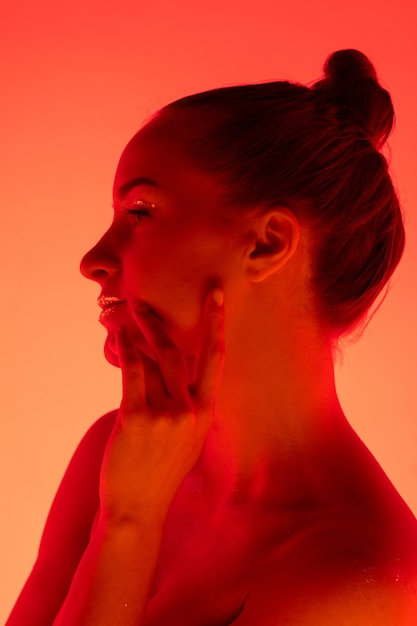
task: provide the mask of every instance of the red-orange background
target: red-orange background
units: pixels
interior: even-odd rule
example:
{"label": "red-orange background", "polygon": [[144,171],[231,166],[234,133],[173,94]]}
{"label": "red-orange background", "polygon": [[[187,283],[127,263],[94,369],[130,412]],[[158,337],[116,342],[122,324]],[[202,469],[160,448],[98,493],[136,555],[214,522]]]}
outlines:
{"label": "red-orange background", "polygon": [[394,170],[406,214],[407,250],[388,298],[361,342],[347,349],[343,367],[337,373],[340,396],[347,415],[413,510],[417,513],[416,462],[417,313],[416,282],[417,252],[415,150],[417,139],[415,72],[417,12],[414,0],[397,0],[394,4],[373,0],[351,0],[343,5],[332,0],[280,2],[276,0],[212,0],[207,4],[192,0],[93,0],[49,1],[3,0],[1,20],[1,209],[0,248],[2,304],[1,368],[2,404],[0,469],[2,506],[0,538],[1,570],[0,623],[5,617],[34,559],[39,537],[52,496],[77,441],[94,419],[119,403],[119,371],[109,367],[101,353],[105,330],[97,323],[97,288],[78,275],[79,259],[105,229],[111,219],[110,198],[113,171],[123,145],[148,115],[174,98],[203,89],[238,82],[285,78],[307,82],[319,76],[325,56],[337,49],[356,46],[370,56],[393,97],[398,119],[392,143]]}

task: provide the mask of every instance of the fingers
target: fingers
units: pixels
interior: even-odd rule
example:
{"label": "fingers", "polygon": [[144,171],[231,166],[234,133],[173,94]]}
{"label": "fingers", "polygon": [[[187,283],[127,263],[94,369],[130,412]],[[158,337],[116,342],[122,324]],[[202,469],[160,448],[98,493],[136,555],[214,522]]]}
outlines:
{"label": "fingers", "polygon": [[198,361],[196,371],[196,377],[193,386],[194,395],[198,400],[198,404],[203,408],[208,408],[213,406],[218,387],[221,379],[225,354],[224,323],[224,297],[223,293],[220,289],[216,289],[208,295],[205,305],[204,316],[203,342]]}
{"label": "fingers", "polygon": [[155,355],[166,394],[179,402],[184,402],[188,396],[188,389],[185,370],[181,352],[168,335],[162,324],[152,312],[140,310],[135,312],[135,316],[146,339],[152,348]]}
{"label": "fingers", "polygon": [[146,397],[150,406],[155,407],[163,405],[163,400],[168,396],[167,391],[161,376],[159,368],[156,362],[143,352],[139,350],[142,359],[145,377]]}
{"label": "fingers", "polygon": [[134,413],[143,408],[146,401],[146,396],[143,361],[138,351],[133,343],[126,327],[122,325],[116,331],[115,335],[119,361],[121,367],[122,375],[123,401],[122,400],[123,408],[129,413]]}
{"label": "fingers", "polygon": [[188,387],[185,369],[181,352],[169,336],[158,318],[151,311],[135,310],[135,316],[140,327],[156,358],[156,363],[143,354],[141,361],[146,384],[146,396],[150,404],[160,407],[162,398],[170,398],[175,401],[176,409],[189,407],[191,402],[196,402],[202,410],[213,407],[215,397],[221,378],[225,356],[223,292],[219,289],[215,289],[208,296],[205,303],[202,347],[197,362],[195,379],[192,385]]}

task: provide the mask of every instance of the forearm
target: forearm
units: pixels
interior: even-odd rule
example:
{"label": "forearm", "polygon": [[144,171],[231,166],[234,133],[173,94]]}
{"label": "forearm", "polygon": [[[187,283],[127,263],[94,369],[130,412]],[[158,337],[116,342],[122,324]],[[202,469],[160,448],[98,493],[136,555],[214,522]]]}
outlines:
{"label": "forearm", "polygon": [[54,626],[128,626],[139,626],[143,624],[162,538],[162,528],[143,528],[131,523],[108,525],[100,522],[93,536],[76,572],[66,599],[55,621]]}

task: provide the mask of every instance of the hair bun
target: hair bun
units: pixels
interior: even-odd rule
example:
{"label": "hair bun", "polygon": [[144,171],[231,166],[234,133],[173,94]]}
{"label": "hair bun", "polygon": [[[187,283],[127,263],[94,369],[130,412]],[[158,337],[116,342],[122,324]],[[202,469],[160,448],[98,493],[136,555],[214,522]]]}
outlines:
{"label": "hair bun", "polygon": [[375,68],[366,55],[356,49],[338,50],[327,58],[324,67],[324,78],[314,84],[312,88],[314,92],[327,102],[338,108],[338,115],[340,119],[356,123],[368,136],[377,149],[381,148],[387,139],[392,129],[394,121],[394,110],[389,92],[379,85]]}

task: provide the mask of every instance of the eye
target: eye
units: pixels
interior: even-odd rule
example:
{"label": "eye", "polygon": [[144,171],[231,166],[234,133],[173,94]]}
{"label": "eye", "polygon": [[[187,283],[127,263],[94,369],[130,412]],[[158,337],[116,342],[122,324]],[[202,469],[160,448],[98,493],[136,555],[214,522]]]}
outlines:
{"label": "eye", "polygon": [[135,216],[135,222],[141,222],[145,218],[150,216],[155,208],[155,203],[148,203],[141,200],[137,200],[122,210],[126,213]]}

